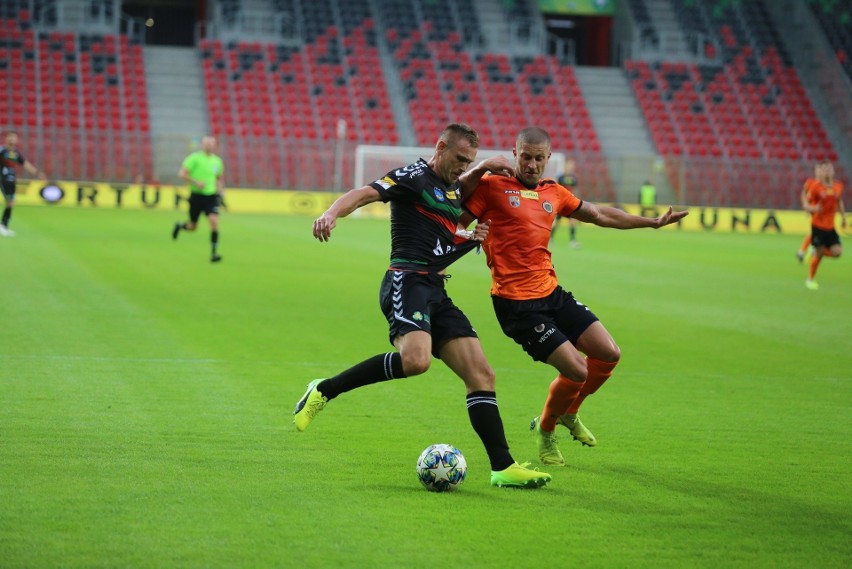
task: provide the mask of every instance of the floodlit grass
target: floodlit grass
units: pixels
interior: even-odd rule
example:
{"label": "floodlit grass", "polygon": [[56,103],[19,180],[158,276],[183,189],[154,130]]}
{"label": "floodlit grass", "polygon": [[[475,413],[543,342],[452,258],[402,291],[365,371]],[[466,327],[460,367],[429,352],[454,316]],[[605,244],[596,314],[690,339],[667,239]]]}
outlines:
{"label": "floodlit grass", "polygon": [[[0,240],[0,396],[0,567],[750,567],[848,567],[852,561],[852,442],[852,259],[824,260],[816,293],[804,289],[805,270],[793,257],[801,237],[644,231],[623,232],[580,226],[581,250],[569,249],[564,227],[557,235],[554,258],[563,285],[593,309],[620,344],[624,357],[612,380],[583,406],[583,419],[600,441],[594,450],[563,440],[568,467],[551,470],[553,483],[539,492],[490,488],[487,458],[467,420],[462,383],[437,361],[426,376],[371,386],[333,400],[305,434],[291,427],[291,409],[309,379],[331,375],[369,356],[387,351],[386,324],[378,308],[378,286],[390,253],[387,221],[343,219],[327,245],[312,240],[311,219],[227,214],[222,217],[221,264],[210,265],[206,225],[172,243],[168,233],[176,213],[19,206],[12,221],[18,237]],[[489,277],[482,256],[469,255],[451,268],[450,294],[476,325],[498,378],[498,397],[515,458],[538,462],[527,423],[541,408],[553,371],[528,359],[497,327],[488,295]],[[420,487],[413,470],[421,449],[440,441],[461,447],[469,463],[468,481],[454,494],[430,494]]]}

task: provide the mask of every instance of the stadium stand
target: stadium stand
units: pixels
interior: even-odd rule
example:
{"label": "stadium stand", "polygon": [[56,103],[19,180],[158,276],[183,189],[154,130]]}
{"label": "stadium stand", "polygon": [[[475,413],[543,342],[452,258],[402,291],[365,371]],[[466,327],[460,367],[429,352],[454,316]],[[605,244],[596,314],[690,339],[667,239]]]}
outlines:
{"label": "stadium stand", "polygon": [[641,42],[652,47],[658,47],[660,43],[659,35],[651,19],[646,5],[644,0],[628,0],[628,5],[634,19]]}
{"label": "stadium stand", "polygon": [[[546,125],[553,137],[554,149],[576,159],[583,198],[615,202],[616,196],[604,153],[573,66],[545,54],[488,53],[476,3],[429,0],[272,0],[267,3],[299,32],[261,43],[246,35],[237,40],[201,39],[197,47],[211,131],[221,137],[231,186],[345,189],[352,178],[355,144],[413,144],[430,146],[447,121],[466,121],[479,129],[483,148],[511,149],[517,130],[531,124]],[[708,39],[700,63],[628,60],[623,67],[678,198],[683,202],[776,207],[799,207],[788,180],[800,178],[803,161],[838,157],[766,12],[763,1],[711,0],[669,0],[684,33]],[[122,35],[51,29],[51,0],[1,0],[0,5],[0,78],[8,105],[8,125],[19,129],[33,157],[49,171],[69,177],[123,181],[152,174],[151,141],[142,47]],[[835,0],[808,0],[849,73],[849,9]],[[642,42],[653,45],[661,40],[645,0],[627,0]],[[240,0],[217,0],[215,14],[238,26],[248,4]],[[93,0],[87,5],[94,18],[116,6],[113,1]],[[510,17],[520,18],[530,2],[502,2]],[[341,140],[337,140],[340,120],[347,124]]]}
{"label": "stadium stand", "polygon": [[[286,8],[300,10],[307,41],[301,46],[201,40],[200,49],[212,131],[229,139],[226,161],[243,165],[237,172],[236,182],[249,186],[285,186],[301,183],[294,173],[307,167],[321,177],[328,173],[331,156],[319,151],[337,138],[338,121],[346,121],[346,141],[374,144],[394,144],[398,141],[384,79],[381,73],[374,26],[367,0],[342,3],[337,8],[344,24],[340,28],[329,22],[328,14],[336,12],[329,0],[319,0],[309,3],[293,2]],[[310,159],[313,164],[294,165],[293,149],[296,141],[306,141],[318,149]],[[351,179],[352,159],[346,159],[344,179]],[[323,178],[314,181],[322,187],[329,187],[330,181]],[[252,167],[259,162],[263,167]]]}
{"label": "stadium stand", "polygon": [[519,130],[532,124],[547,124],[553,139],[554,149],[565,152],[583,154],[585,159],[578,162],[578,175],[583,181],[587,197],[601,200],[614,198],[614,193],[599,141],[571,66],[561,64],[552,56],[520,57],[472,51],[469,46],[480,44],[481,34],[476,28],[476,17],[471,13],[454,17],[453,6],[442,2],[420,2],[419,9],[422,19],[413,18],[406,0],[386,2],[380,18],[402,82],[418,144],[430,145],[443,126],[452,121],[464,121],[476,126],[483,147],[510,149]]}
{"label": "stadium stand", "polygon": [[[724,0],[675,0],[676,12],[684,28],[716,37],[721,48],[720,65],[628,61],[625,67],[659,153],[664,156],[691,158],[686,180],[681,180],[679,160],[669,160],[670,177],[675,190],[680,192],[682,183],[703,193],[717,194],[712,198],[728,205],[761,205],[769,207],[797,207],[796,194],[779,183],[794,161],[821,158],[837,159],[837,155],[761,3]],[[721,158],[726,167],[718,168]],[[795,173],[788,172],[790,179],[795,179]]]}
{"label": "stadium stand", "polygon": [[847,75],[852,79],[852,6],[847,2],[839,2],[835,0],[808,0],[811,9],[817,18],[829,42],[833,48],[838,61]]}
{"label": "stadium stand", "polygon": [[[296,46],[204,40],[200,43],[211,129],[229,140],[225,158],[230,163],[262,162],[273,168],[256,169],[239,165],[236,178],[244,185],[285,185],[299,183],[293,178],[292,149],[296,141],[326,149],[336,138],[339,119],[347,121],[346,139],[351,143],[396,144],[399,140],[386,83],[397,78],[383,76],[378,43],[384,40],[392,51],[418,145],[432,145],[437,134],[449,121],[462,120],[478,127],[483,147],[511,149],[517,130],[531,124],[531,108],[553,128],[554,147],[564,151],[588,153],[592,158],[583,164],[577,173],[590,181],[590,191],[612,197],[612,187],[601,149],[572,69],[547,56],[515,60],[505,55],[487,54],[472,55],[467,46],[481,43],[476,18],[471,6],[442,1],[391,0],[383,3],[376,21],[369,1],[317,0],[309,3],[298,0],[277,0],[275,8],[297,16],[303,27],[304,45]],[[315,170],[321,173],[333,157],[320,151]],[[345,158],[343,179],[348,181],[353,167],[350,157]],[[330,187],[330,180],[314,180],[321,187]],[[376,28],[387,30],[384,38],[377,37]],[[264,171],[279,171],[280,175],[265,175]]]}
{"label": "stadium stand", "polygon": [[81,179],[107,179],[130,181],[138,175],[151,176],[152,168],[148,115],[141,47],[118,35],[89,35],[70,32],[35,32],[30,12],[12,3],[5,3],[0,24],[3,31],[0,43],[0,83],[10,104],[4,122],[20,131],[26,148],[34,149],[33,158],[49,173]]}

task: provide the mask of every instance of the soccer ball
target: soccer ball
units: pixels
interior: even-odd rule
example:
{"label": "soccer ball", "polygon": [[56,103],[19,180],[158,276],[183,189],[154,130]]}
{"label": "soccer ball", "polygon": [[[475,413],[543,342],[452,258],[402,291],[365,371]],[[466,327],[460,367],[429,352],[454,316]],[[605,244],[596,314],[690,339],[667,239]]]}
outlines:
{"label": "soccer ball", "polygon": [[425,449],[419,457],[416,469],[418,478],[423,486],[430,491],[441,492],[454,490],[464,481],[467,469],[466,461],[460,450],[450,444],[434,444]]}

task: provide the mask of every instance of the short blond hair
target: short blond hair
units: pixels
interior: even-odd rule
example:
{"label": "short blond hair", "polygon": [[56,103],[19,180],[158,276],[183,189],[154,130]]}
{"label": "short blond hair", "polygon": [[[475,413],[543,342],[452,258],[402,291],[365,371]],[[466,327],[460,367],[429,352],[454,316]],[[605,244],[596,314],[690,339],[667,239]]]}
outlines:
{"label": "short blond hair", "polygon": [[470,126],[464,123],[451,123],[442,132],[439,138],[449,145],[462,138],[467,139],[472,148],[478,148],[479,144],[479,139],[477,131]]}

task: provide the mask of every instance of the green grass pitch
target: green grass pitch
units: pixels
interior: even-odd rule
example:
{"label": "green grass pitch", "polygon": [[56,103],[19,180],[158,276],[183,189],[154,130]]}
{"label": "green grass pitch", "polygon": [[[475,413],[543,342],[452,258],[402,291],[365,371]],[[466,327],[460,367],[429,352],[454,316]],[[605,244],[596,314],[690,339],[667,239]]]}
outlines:
{"label": "green grass pitch", "polygon": [[[312,239],[309,218],[227,214],[222,217],[221,264],[210,265],[206,221],[199,232],[169,239],[176,212],[18,207],[12,222],[18,237],[0,240],[0,567],[797,567],[848,567],[852,562],[852,259],[824,260],[816,293],[804,289],[805,268],[793,258],[801,237],[642,230],[623,232],[580,226],[578,251],[568,248],[566,227],[557,232],[554,257],[562,284],[595,311],[623,349],[623,359],[611,381],[585,403],[581,414],[600,442],[593,450],[562,439],[568,467],[550,469],[554,482],[538,492],[491,488],[487,459],[467,420],[462,383],[437,361],[425,376],[370,386],[332,401],[304,434],[293,430],[291,412],[306,383],[389,349],[377,289],[390,252],[387,221],[343,219],[326,245]],[[450,268],[449,293],[474,322],[497,376],[497,391],[508,438],[516,459],[538,461],[527,423],[539,412],[554,371],[531,361],[497,328],[488,294],[490,279],[482,256],[469,255]],[[431,494],[421,488],[413,472],[417,457],[427,445],[444,441],[462,448],[469,464],[468,478],[456,494]]]}

